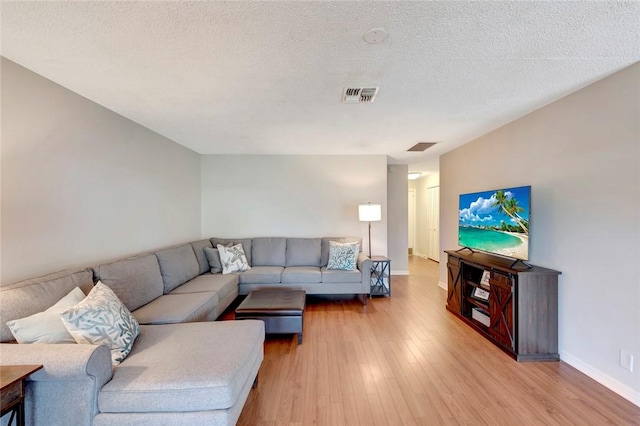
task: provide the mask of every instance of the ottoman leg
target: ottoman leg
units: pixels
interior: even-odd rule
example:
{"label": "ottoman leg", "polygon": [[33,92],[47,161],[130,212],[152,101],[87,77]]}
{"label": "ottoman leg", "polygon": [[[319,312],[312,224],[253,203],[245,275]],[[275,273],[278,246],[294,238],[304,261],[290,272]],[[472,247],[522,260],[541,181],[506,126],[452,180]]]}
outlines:
{"label": "ottoman leg", "polygon": [[298,345],[301,345],[302,343],[302,332],[300,332],[297,334],[298,340]]}

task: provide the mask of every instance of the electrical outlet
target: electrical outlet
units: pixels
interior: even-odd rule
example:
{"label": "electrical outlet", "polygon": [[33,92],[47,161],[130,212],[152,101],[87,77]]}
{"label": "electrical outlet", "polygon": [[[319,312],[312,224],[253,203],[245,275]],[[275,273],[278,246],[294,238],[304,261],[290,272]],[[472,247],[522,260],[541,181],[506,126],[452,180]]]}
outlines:
{"label": "electrical outlet", "polygon": [[620,352],[619,363],[621,367],[631,372],[633,371],[633,362],[634,356],[630,353],[627,352],[623,350],[620,350]]}

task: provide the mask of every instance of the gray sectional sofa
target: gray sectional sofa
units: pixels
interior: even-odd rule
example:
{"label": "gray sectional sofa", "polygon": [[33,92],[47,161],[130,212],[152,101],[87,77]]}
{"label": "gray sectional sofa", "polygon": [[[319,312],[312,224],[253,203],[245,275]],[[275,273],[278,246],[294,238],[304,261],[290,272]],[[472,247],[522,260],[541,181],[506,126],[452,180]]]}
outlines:
{"label": "gray sectional sofa", "polygon": [[133,314],[140,324],[160,324],[203,321],[213,321],[238,297],[238,277],[233,275],[211,274],[209,264],[204,255],[203,247],[212,247],[209,239],[194,242],[100,265],[93,268],[95,279],[110,287]]}
{"label": "gray sectional sofa", "polygon": [[[252,269],[237,274],[239,282],[239,294],[244,295],[255,289],[266,288],[293,288],[304,289],[307,294],[356,294],[365,296],[370,293],[371,259],[360,251],[357,263],[358,269],[354,271],[334,270],[327,269],[330,241],[344,242],[358,242],[362,248],[362,239],[357,237],[292,238],[273,238],[233,239],[210,238],[213,245],[242,244]],[[366,296],[362,299],[366,304]]]}
{"label": "gray sectional sofa", "polygon": [[[259,238],[235,240],[211,238],[103,264],[90,269],[65,271],[0,287],[0,355],[2,364],[41,364],[45,367],[28,378],[26,390],[26,416],[28,425],[185,425],[189,424],[232,425],[237,421],[263,359],[264,325],[261,321],[214,321],[238,296],[262,287],[303,288],[310,294],[369,294],[371,261],[360,252],[357,271],[336,271],[326,269],[330,241],[359,241],[359,238]],[[16,344],[6,322],[41,312],[54,304],[75,287],[80,287],[86,295],[97,280],[110,287],[140,323],[140,332],[131,352],[123,362],[112,368],[110,351],[106,346],[69,344]],[[247,272],[225,275],[212,272],[203,248],[230,243],[242,243],[252,268]],[[9,416],[4,416],[0,424],[6,425]]]}

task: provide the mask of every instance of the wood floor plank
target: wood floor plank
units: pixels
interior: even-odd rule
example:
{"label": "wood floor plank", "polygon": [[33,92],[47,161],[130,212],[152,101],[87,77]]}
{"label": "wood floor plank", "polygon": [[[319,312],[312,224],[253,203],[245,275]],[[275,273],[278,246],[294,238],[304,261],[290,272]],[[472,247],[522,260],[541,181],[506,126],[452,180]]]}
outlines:
{"label": "wood floor plank", "polygon": [[[640,425],[640,409],[565,363],[517,363],[481,336],[445,310],[446,292],[438,287],[438,264],[415,256],[410,258],[410,275],[392,277],[393,298],[371,298],[365,306],[357,298],[308,296],[304,322],[304,341],[298,346],[295,336],[268,336],[265,345],[265,357],[260,371],[258,388],[251,391],[238,422],[239,425],[563,425]],[[222,320],[233,320],[233,309],[223,315]]]}
{"label": "wood floor plank", "polygon": [[390,425],[386,418],[385,413],[382,407],[382,402],[380,398],[377,394],[368,394],[367,397],[369,404],[369,409],[372,414],[373,425],[378,426],[386,426]]}

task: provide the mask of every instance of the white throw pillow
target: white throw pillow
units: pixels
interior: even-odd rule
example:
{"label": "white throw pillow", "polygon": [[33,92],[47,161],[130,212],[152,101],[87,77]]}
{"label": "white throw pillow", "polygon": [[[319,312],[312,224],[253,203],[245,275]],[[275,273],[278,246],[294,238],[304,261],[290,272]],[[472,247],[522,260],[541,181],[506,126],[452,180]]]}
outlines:
{"label": "white throw pillow", "polygon": [[329,254],[329,261],[328,259],[327,269],[352,271],[357,269],[357,261],[360,249],[359,247],[359,243],[339,243],[334,241],[330,241]]}
{"label": "white throw pillow", "polygon": [[62,322],[60,317],[60,313],[76,305],[84,299],[85,295],[80,288],[76,287],[54,305],[42,312],[20,319],[8,321],[7,325],[18,343],[22,344],[39,343],[76,343],[75,339],[71,336]]}
{"label": "white throw pillow", "polygon": [[126,307],[109,287],[98,281],[87,297],[82,302],[60,314],[62,321],[77,343],[86,344],[104,344],[111,349],[112,365],[117,365],[124,360],[131,350],[135,339],[139,333],[139,324]]}
{"label": "white throw pillow", "polygon": [[217,245],[218,250],[222,267],[222,273],[227,274],[235,272],[243,272],[251,269],[248,263],[245,253],[241,244],[237,244],[230,247],[226,247],[222,245]]}

